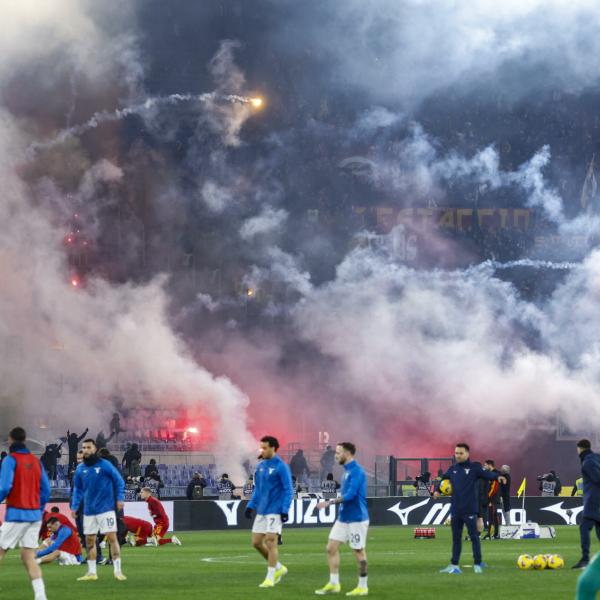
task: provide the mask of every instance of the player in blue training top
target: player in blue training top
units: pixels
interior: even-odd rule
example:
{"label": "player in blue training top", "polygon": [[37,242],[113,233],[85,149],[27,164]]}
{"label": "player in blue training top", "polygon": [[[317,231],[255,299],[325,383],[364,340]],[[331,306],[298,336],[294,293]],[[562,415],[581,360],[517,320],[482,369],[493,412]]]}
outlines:
{"label": "player in blue training top", "polygon": [[356,448],[354,444],[349,442],[342,442],[336,445],[335,460],[343,466],[345,471],[342,482],[341,494],[338,498],[319,502],[317,508],[322,509],[335,504],[341,504],[338,517],[330,533],[327,548],[327,552],[330,575],[330,581],[323,587],[314,592],[318,595],[337,594],[341,589],[339,578],[340,555],[339,548],[342,543],[347,543],[354,552],[358,564],[359,578],[357,587],[345,595],[350,596],[368,596],[368,590],[366,544],[369,521],[367,506],[367,478],[364,470],[355,459]]}
{"label": "player in blue training top", "polygon": [[459,564],[462,547],[462,537],[463,529],[466,525],[473,547],[474,567],[474,573],[481,574],[483,565],[482,560],[480,539],[477,527],[479,504],[480,479],[497,480],[501,483],[506,483],[506,479],[497,471],[486,471],[479,462],[471,462],[469,458],[470,448],[466,443],[458,443],[455,448],[455,462],[440,479],[434,496],[439,499],[439,483],[444,480],[450,480],[452,485],[451,518],[452,535],[453,541],[451,562],[449,566],[441,570],[442,573],[455,574],[462,574]]}
{"label": "player in blue training top", "polygon": [[277,536],[282,532],[282,524],[287,522],[293,495],[292,481],[289,466],[276,454],[280,444],[277,439],[271,436],[266,436],[261,439],[259,459],[262,459],[256,470],[254,491],[245,511],[245,516],[251,519],[255,510],[256,516],[252,530],[252,539],[253,545],[257,550],[268,562],[267,577],[258,587],[265,588],[270,588],[281,581],[282,577],[288,572],[287,568],[279,562]]}
{"label": "player in blue training top", "polygon": [[35,555],[44,507],[50,496],[50,485],[47,475],[40,462],[25,445],[26,433],[22,427],[14,427],[8,435],[9,454],[2,462],[0,473],[0,502],[6,501],[6,512],[5,521],[0,528],[0,561],[8,551],[18,546],[21,548],[21,559],[31,579],[35,600],[46,600],[45,588],[40,567],[35,561]]}
{"label": "player in blue training top", "polygon": [[121,569],[120,549],[117,537],[117,523],[116,510],[123,510],[125,483],[120,473],[109,461],[101,458],[97,454],[97,448],[93,439],[85,439],[82,446],[83,454],[83,461],[76,469],[73,482],[73,491],[71,503],[72,513],[74,520],[82,502],[84,515],[83,522],[84,534],[86,538],[88,572],[78,581],[90,581],[97,580],[96,563],[96,539],[98,532],[105,535],[110,545],[114,568],[114,577],[119,581],[127,580]]}

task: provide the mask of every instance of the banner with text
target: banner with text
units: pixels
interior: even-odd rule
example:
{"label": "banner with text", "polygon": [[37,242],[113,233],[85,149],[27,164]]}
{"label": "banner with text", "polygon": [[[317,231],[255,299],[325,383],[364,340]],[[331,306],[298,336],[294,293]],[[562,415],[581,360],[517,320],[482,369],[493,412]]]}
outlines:
{"label": "banner with text", "polygon": [[[414,497],[408,498],[389,497],[387,498],[368,498],[368,506],[371,525],[442,525],[450,515],[450,501],[447,497],[439,499]],[[197,501],[174,501],[175,530],[186,530],[250,529],[253,521],[245,518],[244,513],[247,502],[240,500],[201,500]],[[513,499],[513,508],[510,512],[510,522],[517,525],[522,522],[531,521],[544,525],[577,525],[581,517],[582,507],[581,498],[569,498],[559,497],[553,498],[531,497],[525,500],[525,512],[521,507],[521,500]],[[293,501],[286,527],[331,527],[337,516],[337,505],[325,509],[317,509],[318,498],[300,498]]]}

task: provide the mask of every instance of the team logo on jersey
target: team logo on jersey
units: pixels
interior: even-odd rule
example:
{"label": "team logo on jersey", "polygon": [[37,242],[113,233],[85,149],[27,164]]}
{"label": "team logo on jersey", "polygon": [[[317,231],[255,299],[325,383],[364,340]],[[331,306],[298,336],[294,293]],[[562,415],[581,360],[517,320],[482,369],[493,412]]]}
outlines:
{"label": "team logo on jersey", "polygon": [[269,475],[270,475],[277,469],[273,468],[269,468],[268,471],[269,471]]}
{"label": "team logo on jersey", "polygon": [[95,470],[97,474],[99,474],[101,470],[101,468],[99,467],[97,467],[93,470]]}
{"label": "team logo on jersey", "polygon": [[465,473],[468,475],[470,471],[470,468],[466,469],[465,468]]}

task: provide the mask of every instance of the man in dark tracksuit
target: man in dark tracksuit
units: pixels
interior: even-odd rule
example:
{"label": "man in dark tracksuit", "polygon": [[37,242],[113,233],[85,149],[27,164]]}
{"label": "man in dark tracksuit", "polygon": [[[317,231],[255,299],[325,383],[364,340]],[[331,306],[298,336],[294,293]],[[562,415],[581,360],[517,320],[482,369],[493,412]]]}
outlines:
{"label": "man in dark tracksuit", "polygon": [[[485,479],[490,481],[497,480],[501,483],[505,480],[497,471],[485,471],[480,463],[469,461],[469,445],[460,442],[455,448],[455,457],[456,463],[450,467],[441,478],[450,480],[452,487],[451,518],[453,542],[451,564],[440,572],[452,574],[461,574],[462,572],[459,566],[459,561],[462,548],[462,534],[464,526],[466,526],[473,546],[474,566],[474,573],[482,573],[482,563],[480,539],[477,530],[477,524],[479,505],[479,479]],[[434,495],[439,498],[439,489]]]}
{"label": "man in dark tracksuit", "polygon": [[[487,524],[487,535],[482,539],[500,539],[499,528],[499,519],[498,510],[500,503],[500,484],[496,481],[492,481],[487,484],[486,496],[482,499],[485,503],[486,509],[485,516]],[[500,472],[495,468],[495,464],[493,460],[489,459],[484,462],[484,469],[490,472],[494,472],[500,475]]]}
{"label": "man in dark tracksuit", "polygon": [[578,569],[584,568],[588,565],[590,558],[591,531],[594,527],[599,540],[600,538],[600,454],[592,453],[590,440],[582,439],[577,443],[577,449],[581,463],[583,482],[583,510],[580,531],[582,558],[573,568]]}

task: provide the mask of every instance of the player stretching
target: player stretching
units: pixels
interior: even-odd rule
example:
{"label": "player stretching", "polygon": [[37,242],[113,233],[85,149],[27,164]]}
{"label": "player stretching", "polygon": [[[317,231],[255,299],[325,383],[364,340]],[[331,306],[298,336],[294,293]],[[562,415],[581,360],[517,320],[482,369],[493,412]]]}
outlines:
{"label": "player stretching", "polygon": [[36,561],[38,564],[49,563],[56,560],[62,566],[67,566],[78,565],[83,562],[81,546],[75,527],[62,524],[60,520],[56,517],[51,517],[47,522],[47,527],[52,536],[50,538],[51,544],[36,553]]}
{"label": "player stretching", "polygon": [[455,457],[456,463],[450,467],[440,480],[434,496],[439,499],[439,483],[444,480],[450,480],[452,485],[451,514],[451,522],[453,543],[452,550],[451,564],[439,572],[451,574],[461,574],[462,572],[459,566],[459,561],[462,548],[462,534],[465,525],[473,547],[474,567],[474,573],[482,573],[482,567],[486,565],[482,562],[480,538],[477,529],[479,498],[479,479],[497,480],[501,483],[506,483],[506,479],[497,471],[485,471],[480,463],[469,461],[470,447],[465,443],[458,443],[455,448]]}
{"label": "player stretching", "polygon": [[154,522],[154,527],[151,538],[148,540],[154,545],[162,545],[170,543],[180,546],[182,545],[181,541],[175,536],[168,538],[164,537],[168,531],[169,527],[169,519],[160,500],[154,497],[150,488],[142,488],[140,495],[142,499],[146,501],[148,505],[148,509]]}
{"label": "player stretching", "polygon": [[3,460],[0,472],[0,503],[6,499],[7,506],[5,520],[0,529],[0,560],[2,560],[9,549],[13,549],[19,544],[21,548],[21,558],[32,582],[35,600],[47,600],[41,569],[34,558],[38,543],[38,536],[40,529],[43,509],[50,496],[50,486],[46,473],[38,459],[32,455],[25,445],[26,435],[24,428],[16,427],[10,431],[8,438],[9,448],[9,455]]}
{"label": "player stretching", "polygon": [[339,578],[340,555],[339,548],[342,543],[347,543],[354,552],[358,564],[359,574],[358,586],[351,591],[346,593],[346,596],[368,596],[368,590],[366,544],[369,521],[366,498],[367,492],[367,483],[365,471],[354,458],[356,451],[355,445],[349,442],[343,442],[336,445],[335,460],[346,469],[343,477],[340,497],[318,503],[317,508],[322,509],[335,504],[341,504],[338,517],[330,533],[327,548],[327,554],[330,573],[330,581],[323,587],[314,592],[318,595],[322,595],[339,593],[341,589]]}
{"label": "player stretching", "polygon": [[277,454],[279,443],[277,439],[271,436],[266,436],[261,439],[260,446],[260,462],[257,468],[255,476],[255,489],[245,511],[245,516],[250,519],[256,510],[256,516],[252,530],[252,542],[255,549],[267,560],[268,566],[266,579],[258,586],[262,588],[271,588],[280,581],[287,572],[287,568],[278,561],[278,546],[277,539],[282,530],[282,524],[287,522],[293,495],[291,476],[289,468]]}
{"label": "player stretching", "polygon": [[152,524],[145,520],[127,516],[123,516],[123,522],[127,531],[127,535],[125,541],[132,546],[144,546],[147,544],[153,533],[153,528]]}
{"label": "player stretching", "polygon": [[96,540],[98,532],[106,536],[110,546],[113,563],[115,579],[122,581],[127,580],[121,569],[120,549],[117,537],[117,520],[115,508],[122,511],[124,504],[124,480],[118,471],[109,461],[99,458],[96,453],[97,449],[93,439],[85,439],[82,446],[83,454],[83,461],[75,471],[71,504],[72,515],[74,519],[83,501],[83,526],[87,551],[87,560],[88,572],[77,581],[93,581],[98,579],[96,567]]}

